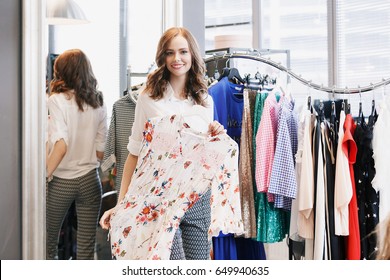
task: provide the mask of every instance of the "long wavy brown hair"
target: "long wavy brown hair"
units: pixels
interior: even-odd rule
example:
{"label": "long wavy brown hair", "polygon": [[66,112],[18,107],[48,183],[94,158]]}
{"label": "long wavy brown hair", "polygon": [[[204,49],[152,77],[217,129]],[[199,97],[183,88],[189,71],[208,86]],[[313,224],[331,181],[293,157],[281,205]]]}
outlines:
{"label": "long wavy brown hair", "polygon": [[158,45],[155,59],[158,68],[153,73],[149,74],[146,84],[145,92],[147,92],[155,101],[163,98],[165,92],[170,78],[170,73],[165,64],[166,58],[166,51],[171,41],[174,37],[181,36],[187,40],[189,46],[189,50],[192,56],[192,65],[187,74],[185,88],[185,92],[191,97],[192,97],[195,103],[200,105],[205,106],[205,100],[207,96],[207,86],[204,79],[205,71],[205,65],[197,43],[190,31],[182,27],[172,27],[164,32],[164,33],[160,39]]}
{"label": "long wavy brown hair", "polygon": [[74,92],[76,102],[80,111],[84,111],[83,108],[84,104],[87,104],[94,108],[97,108],[103,105],[103,95],[97,88],[98,84],[93,72],[89,59],[80,49],[71,49],[64,52],[55,59],[54,66],[54,78],[50,84],[50,90],[51,94],[64,93],[68,94],[70,99],[71,97],[69,91],[73,90]]}

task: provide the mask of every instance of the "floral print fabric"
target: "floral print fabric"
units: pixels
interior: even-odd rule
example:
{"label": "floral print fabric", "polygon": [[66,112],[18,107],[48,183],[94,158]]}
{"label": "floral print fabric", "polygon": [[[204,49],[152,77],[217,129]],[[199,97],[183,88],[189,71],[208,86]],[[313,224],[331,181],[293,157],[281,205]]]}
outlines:
{"label": "floral print fabric", "polygon": [[209,237],[218,236],[219,232],[243,234],[243,229],[239,197],[238,174],[238,145],[226,134],[211,137],[193,130],[185,122],[185,118],[181,115],[154,118],[145,123],[144,138],[137,164],[128,191],[112,216],[110,229],[112,256],[116,259],[169,259],[173,238],[181,219],[185,213],[208,189],[212,189],[211,202],[211,225],[209,231]]}

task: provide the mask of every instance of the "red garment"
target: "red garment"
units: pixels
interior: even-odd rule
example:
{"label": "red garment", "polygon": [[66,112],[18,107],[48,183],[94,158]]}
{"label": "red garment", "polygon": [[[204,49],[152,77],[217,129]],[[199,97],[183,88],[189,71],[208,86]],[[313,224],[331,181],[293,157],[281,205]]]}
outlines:
{"label": "red garment", "polygon": [[349,234],[346,238],[346,258],[349,260],[360,260],[361,254],[360,236],[358,216],[358,212],[356,190],[353,165],[356,161],[357,150],[357,146],[353,138],[354,133],[356,128],[356,125],[350,113],[346,117],[344,125],[344,136],[343,140],[342,147],[344,153],[347,157],[349,161],[349,167],[352,185],[352,190],[353,192],[351,200],[349,204]]}

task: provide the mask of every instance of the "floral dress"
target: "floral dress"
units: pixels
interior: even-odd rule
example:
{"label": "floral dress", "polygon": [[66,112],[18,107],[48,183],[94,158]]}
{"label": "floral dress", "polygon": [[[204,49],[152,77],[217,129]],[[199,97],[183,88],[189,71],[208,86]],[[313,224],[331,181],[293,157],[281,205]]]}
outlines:
{"label": "floral dress", "polygon": [[144,136],[138,161],[128,191],[112,216],[110,222],[111,226],[110,230],[112,254],[114,259],[169,259],[173,238],[182,218],[185,213],[208,189],[212,189],[211,202],[211,224],[208,237],[217,236],[219,232],[243,234],[243,228],[239,197],[238,174],[238,144],[225,134],[212,137],[198,132],[190,128],[181,114],[150,119],[145,125]]}

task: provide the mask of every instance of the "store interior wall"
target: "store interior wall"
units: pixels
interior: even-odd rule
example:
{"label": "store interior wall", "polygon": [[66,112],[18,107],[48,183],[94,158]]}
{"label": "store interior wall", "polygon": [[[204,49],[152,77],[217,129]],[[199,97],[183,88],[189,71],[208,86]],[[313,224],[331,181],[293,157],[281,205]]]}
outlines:
{"label": "store interior wall", "polygon": [[21,259],[21,183],[21,102],[21,40],[22,36],[21,31],[21,1],[9,0],[1,0],[0,5],[0,40],[1,44],[0,51],[0,91],[1,95],[0,110],[0,144],[0,174],[1,182],[0,187],[1,191],[0,200],[0,259]]}
{"label": "store interior wall", "polygon": [[183,26],[189,29],[196,39],[199,45],[200,50],[203,56],[205,53],[205,31],[204,27],[205,23],[204,21],[205,15],[205,11],[204,9],[205,5],[204,0],[193,1],[191,0],[183,0]]}

